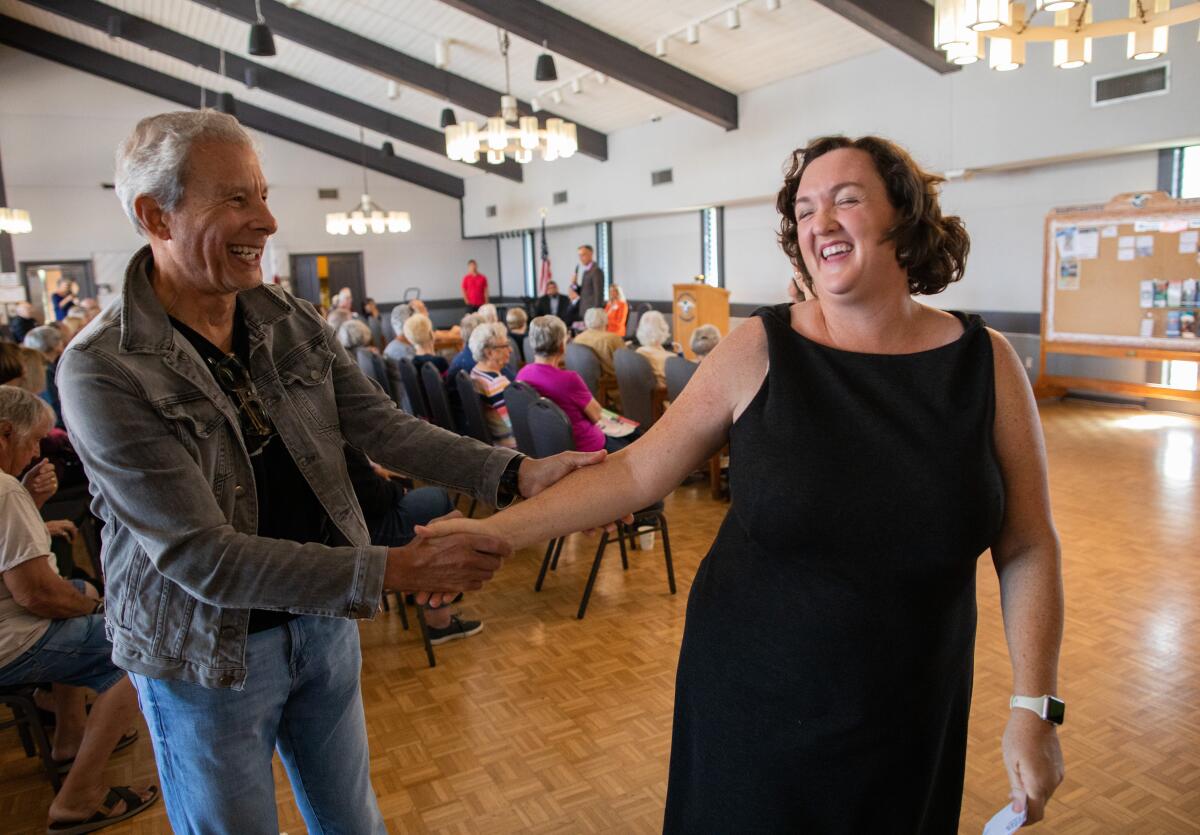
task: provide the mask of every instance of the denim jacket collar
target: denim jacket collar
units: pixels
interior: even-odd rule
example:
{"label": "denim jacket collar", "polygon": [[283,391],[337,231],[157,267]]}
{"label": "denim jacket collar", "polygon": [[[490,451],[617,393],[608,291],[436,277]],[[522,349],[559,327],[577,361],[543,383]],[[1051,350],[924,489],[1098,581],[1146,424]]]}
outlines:
{"label": "denim jacket collar", "polygon": [[[153,258],[150,246],[146,245],[133,256],[127,269],[122,299],[120,351],[127,353],[148,353],[169,354],[175,349],[175,331],[152,286]],[[238,302],[253,342],[261,341],[269,326],[289,315],[294,307],[280,294],[274,294],[261,285],[238,294]]]}

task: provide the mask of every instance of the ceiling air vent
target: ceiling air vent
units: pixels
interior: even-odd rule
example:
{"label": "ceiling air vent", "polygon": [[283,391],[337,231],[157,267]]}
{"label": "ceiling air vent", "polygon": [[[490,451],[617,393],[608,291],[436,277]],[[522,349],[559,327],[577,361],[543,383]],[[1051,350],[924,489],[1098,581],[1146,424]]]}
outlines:
{"label": "ceiling air vent", "polygon": [[663,170],[651,172],[651,185],[655,186],[672,183],[673,181],[673,169],[663,169]]}
{"label": "ceiling air vent", "polygon": [[324,200],[337,200],[339,195],[338,189],[318,189],[318,198]]}
{"label": "ceiling air vent", "polygon": [[1169,90],[1169,62],[1146,69],[1094,77],[1092,102],[1093,106],[1102,106],[1152,96],[1168,94]]}
{"label": "ceiling air vent", "polygon": [[558,205],[566,203],[568,200],[568,191],[562,191],[553,193],[553,204]]}
{"label": "ceiling air vent", "polygon": [[488,218],[493,218],[497,216],[497,209],[496,205],[490,205],[485,207],[485,216]]}

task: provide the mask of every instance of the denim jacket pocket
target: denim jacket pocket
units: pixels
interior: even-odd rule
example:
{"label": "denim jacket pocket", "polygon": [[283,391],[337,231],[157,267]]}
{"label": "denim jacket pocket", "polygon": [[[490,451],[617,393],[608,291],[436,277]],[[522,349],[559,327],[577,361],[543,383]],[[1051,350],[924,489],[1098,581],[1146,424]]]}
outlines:
{"label": "denim jacket pocket", "polygon": [[334,360],[334,353],[324,346],[323,338],[294,351],[281,365],[279,372],[280,380],[288,397],[314,425],[327,432],[338,428],[337,408],[330,380],[330,373]]}
{"label": "denim jacket pocket", "polygon": [[220,498],[222,486],[232,473],[233,465],[230,455],[230,440],[222,430],[227,424],[227,416],[202,394],[191,398],[166,400],[154,403],[154,407],[167,422],[176,436],[194,457],[216,495]]}

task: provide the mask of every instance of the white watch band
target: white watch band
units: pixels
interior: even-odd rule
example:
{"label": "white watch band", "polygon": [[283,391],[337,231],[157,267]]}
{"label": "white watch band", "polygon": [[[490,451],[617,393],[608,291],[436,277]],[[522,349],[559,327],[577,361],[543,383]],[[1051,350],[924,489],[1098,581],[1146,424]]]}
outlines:
{"label": "white watch band", "polygon": [[1045,719],[1045,710],[1046,696],[1025,696],[1013,695],[1010,700],[1010,709],[1017,708],[1023,708],[1032,711],[1041,718]]}

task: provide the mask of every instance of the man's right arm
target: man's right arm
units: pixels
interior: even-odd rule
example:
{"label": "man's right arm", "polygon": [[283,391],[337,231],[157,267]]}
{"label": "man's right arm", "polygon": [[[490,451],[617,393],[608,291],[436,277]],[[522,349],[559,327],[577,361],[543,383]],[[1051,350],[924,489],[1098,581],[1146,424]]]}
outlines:
{"label": "man's right arm", "polygon": [[90,614],[96,610],[97,601],[82,594],[70,583],[53,571],[46,556],[41,556],[24,562],[3,572],[3,581],[17,604],[33,614],[44,618],[63,619]]}

